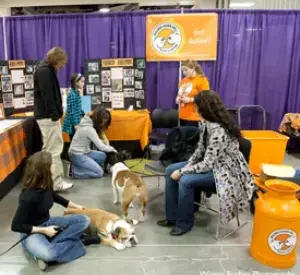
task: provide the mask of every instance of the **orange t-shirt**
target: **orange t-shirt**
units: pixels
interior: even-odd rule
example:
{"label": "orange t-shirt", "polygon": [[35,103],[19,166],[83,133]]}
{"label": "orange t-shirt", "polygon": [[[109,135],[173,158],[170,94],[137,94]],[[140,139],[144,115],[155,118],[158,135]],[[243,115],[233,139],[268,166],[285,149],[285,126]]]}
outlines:
{"label": "orange t-shirt", "polygon": [[[181,96],[187,96],[192,98],[197,95],[197,94],[203,90],[209,90],[210,88],[209,82],[208,82],[207,78],[203,76],[198,75],[194,77],[187,77],[183,79],[182,80],[180,84],[179,90],[179,94],[181,94]],[[179,109],[179,118],[181,119],[193,121],[200,121],[200,119],[199,115],[196,110],[193,102],[189,102],[191,103],[184,103],[180,104]]]}

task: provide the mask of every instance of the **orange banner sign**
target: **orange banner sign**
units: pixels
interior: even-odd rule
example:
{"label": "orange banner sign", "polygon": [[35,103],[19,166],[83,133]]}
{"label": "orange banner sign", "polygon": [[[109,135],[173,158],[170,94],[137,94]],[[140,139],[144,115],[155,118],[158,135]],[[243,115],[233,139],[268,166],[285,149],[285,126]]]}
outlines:
{"label": "orange banner sign", "polygon": [[206,13],[201,14],[175,14],[153,15],[147,16],[146,31],[146,53],[147,61],[181,61],[186,59],[203,60],[216,60],[217,52],[218,14],[213,13]]}

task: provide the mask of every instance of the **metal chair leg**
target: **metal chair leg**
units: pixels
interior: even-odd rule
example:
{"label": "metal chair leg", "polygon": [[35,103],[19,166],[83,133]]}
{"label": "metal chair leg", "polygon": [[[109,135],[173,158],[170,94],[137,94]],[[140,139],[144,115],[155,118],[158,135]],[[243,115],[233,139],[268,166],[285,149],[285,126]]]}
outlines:
{"label": "metal chair leg", "polygon": [[161,175],[157,175],[158,182],[157,185],[158,189],[160,192],[159,192],[154,196],[148,199],[148,202],[150,202],[164,195],[164,191],[160,191],[161,190],[160,187],[160,179]]}
{"label": "metal chair leg", "polygon": [[220,212],[214,209],[207,206],[207,199],[205,195],[205,192],[202,192],[204,197],[205,204],[194,202],[194,203],[200,207],[203,207],[215,213],[217,213],[218,217],[218,219],[216,231],[214,235],[209,229],[209,225],[207,228],[208,232],[214,239],[218,241],[226,238],[239,230],[249,223],[252,220],[249,220],[241,224],[239,217],[238,207],[237,209],[236,207],[236,214],[235,218],[237,222],[237,228],[231,231],[223,236],[220,236],[220,223],[221,225],[220,218]]}

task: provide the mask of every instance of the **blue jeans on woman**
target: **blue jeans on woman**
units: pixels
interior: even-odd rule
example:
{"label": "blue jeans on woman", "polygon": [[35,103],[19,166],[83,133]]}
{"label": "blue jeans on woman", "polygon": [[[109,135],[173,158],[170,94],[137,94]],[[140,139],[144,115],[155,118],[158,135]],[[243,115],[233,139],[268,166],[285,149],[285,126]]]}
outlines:
{"label": "blue jeans on woman", "polygon": [[[52,217],[46,222],[40,225],[40,227],[55,226],[65,226],[66,228],[60,233],[51,240],[49,240],[45,235],[41,234],[32,234],[23,241],[22,244],[24,248],[29,254],[38,259],[48,262],[65,263],[76,259],[85,255],[86,251],[84,246],[80,239],[83,233],[88,227],[90,223],[89,217],[84,215],[70,215],[64,216]],[[22,236],[26,236],[23,233]]]}
{"label": "blue jeans on woman", "polygon": [[106,159],[106,155],[104,152],[98,151],[91,151],[90,153],[81,155],[71,154],[70,158],[71,160],[72,177],[75,178],[100,178],[103,176],[104,172],[102,167],[104,166]]}
{"label": "blue jeans on woman", "polygon": [[200,191],[215,191],[216,187],[214,177],[212,172],[197,174],[196,173],[190,174],[186,174],[182,175],[178,182],[171,179],[170,175],[176,170],[183,168],[188,162],[179,162],[171,165],[167,167],[166,172],[166,184],[165,205],[166,219],[170,222],[174,223],[176,227],[184,231],[188,231],[191,230],[194,224],[194,200],[195,190]]}

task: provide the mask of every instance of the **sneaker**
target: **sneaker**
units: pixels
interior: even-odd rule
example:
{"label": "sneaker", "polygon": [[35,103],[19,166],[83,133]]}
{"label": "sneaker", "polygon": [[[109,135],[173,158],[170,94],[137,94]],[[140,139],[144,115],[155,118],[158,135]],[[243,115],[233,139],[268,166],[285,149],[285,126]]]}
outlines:
{"label": "sneaker", "polygon": [[67,190],[73,187],[73,183],[68,183],[64,181],[62,181],[58,186],[54,186],[54,188],[53,188],[55,192],[59,192]]}
{"label": "sneaker", "polygon": [[38,259],[37,262],[38,266],[41,271],[46,271],[48,267],[48,264],[42,260]]}

